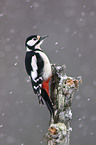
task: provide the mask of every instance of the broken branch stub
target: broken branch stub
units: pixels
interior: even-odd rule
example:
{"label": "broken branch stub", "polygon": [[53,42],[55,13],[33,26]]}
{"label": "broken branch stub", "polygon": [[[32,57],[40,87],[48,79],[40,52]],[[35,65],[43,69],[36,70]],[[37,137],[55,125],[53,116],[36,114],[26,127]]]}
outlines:
{"label": "broken branch stub", "polygon": [[46,135],[49,141],[48,140],[48,145],[69,145],[70,137],[70,131],[72,131],[72,127],[71,129],[70,125],[72,117],[71,105],[73,96],[73,94],[77,89],[78,91],[79,85],[82,81],[81,77],[73,77],[67,76],[65,72],[66,66],[64,65],[61,66],[56,64],[53,64],[52,67],[52,76],[50,88],[50,96],[53,103],[53,105],[55,113],[54,118],[54,123],[52,119],[50,119],[50,125],[48,131]]}

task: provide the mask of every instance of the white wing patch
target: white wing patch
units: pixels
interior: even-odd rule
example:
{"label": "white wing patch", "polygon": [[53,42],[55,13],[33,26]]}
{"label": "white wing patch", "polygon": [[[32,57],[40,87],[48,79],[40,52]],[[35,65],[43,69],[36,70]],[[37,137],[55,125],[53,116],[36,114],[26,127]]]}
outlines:
{"label": "white wing patch", "polygon": [[42,80],[42,77],[40,77],[37,79],[33,81],[36,83],[40,80]]}
{"label": "white wing patch", "polygon": [[37,73],[37,68],[38,70],[37,65],[37,60],[35,55],[32,57],[31,64],[33,70],[31,72],[32,79],[35,80],[38,74]]}

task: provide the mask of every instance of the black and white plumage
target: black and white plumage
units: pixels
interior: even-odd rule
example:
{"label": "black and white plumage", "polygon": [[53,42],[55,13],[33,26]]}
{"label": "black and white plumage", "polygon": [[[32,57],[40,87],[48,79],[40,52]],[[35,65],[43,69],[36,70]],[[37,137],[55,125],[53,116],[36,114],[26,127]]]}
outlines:
{"label": "black and white plumage", "polygon": [[46,37],[49,37],[47,36],[41,37],[38,35],[33,35],[29,37],[26,40],[25,45],[26,49],[25,64],[26,70],[28,75],[30,76],[33,90],[34,90],[34,93],[38,95],[39,103],[45,104],[43,103],[43,99],[45,101],[47,106],[49,110],[51,115],[54,115],[54,112],[51,100],[50,101],[49,90],[49,81],[52,75],[51,65],[49,60],[47,56],[42,50],[40,47],[40,46]]}

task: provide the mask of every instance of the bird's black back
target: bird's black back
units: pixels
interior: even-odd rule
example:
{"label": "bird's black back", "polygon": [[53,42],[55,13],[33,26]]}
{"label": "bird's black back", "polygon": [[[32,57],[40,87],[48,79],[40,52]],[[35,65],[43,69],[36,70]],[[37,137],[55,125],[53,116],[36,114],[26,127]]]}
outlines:
{"label": "bird's black back", "polygon": [[[44,64],[44,62],[39,53],[37,51],[36,53],[37,48],[35,51],[32,51],[26,52],[25,60],[25,64],[26,70],[28,74],[31,78],[32,87],[35,94],[40,94],[41,90],[40,92],[42,86],[42,82],[43,80],[42,76]],[[32,58],[35,54],[36,58],[36,62],[37,68],[37,74],[36,72],[37,76],[34,81],[33,77],[32,79],[31,73],[34,69],[34,67],[33,69],[31,63],[32,65]],[[40,49],[39,51],[41,51]]]}
{"label": "bird's black back", "polygon": [[25,67],[28,75],[31,76],[32,67],[31,64],[32,56],[36,55],[35,54],[34,51],[29,51],[31,52],[26,52],[25,59]]}
{"label": "bird's black back", "polygon": [[44,66],[44,62],[39,53],[35,52],[38,50],[38,51],[42,51],[38,49],[35,49],[35,51],[32,51],[26,52],[25,59],[25,67],[27,72],[29,76],[31,76],[31,72],[33,69],[31,65],[32,59],[32,58],[35,54],[37,61],[37,68],[38,66],[37,72],[39,76],[42,72],[43,66]]}

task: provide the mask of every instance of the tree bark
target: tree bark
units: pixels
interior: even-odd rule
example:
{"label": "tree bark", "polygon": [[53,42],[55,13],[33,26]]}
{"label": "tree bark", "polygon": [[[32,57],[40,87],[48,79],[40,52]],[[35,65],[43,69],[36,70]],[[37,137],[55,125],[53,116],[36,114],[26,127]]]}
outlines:
{"label": "tree bark", "polygon": [[79,85],[82,81],[81,77],[71,77],[67,76],[65,72],[66,66],[64,65],[60,66],[56,64],[52,65],[52,77],[50,85],[50,95],[53,105],[55,113],[54,118],[50,118],[49,128],[46,135],[48,140],[48,145],[70,145],[70,133],[72,130],[70,123],[71,123],[72,117],[71,105],[74,91],[78,90]]}

